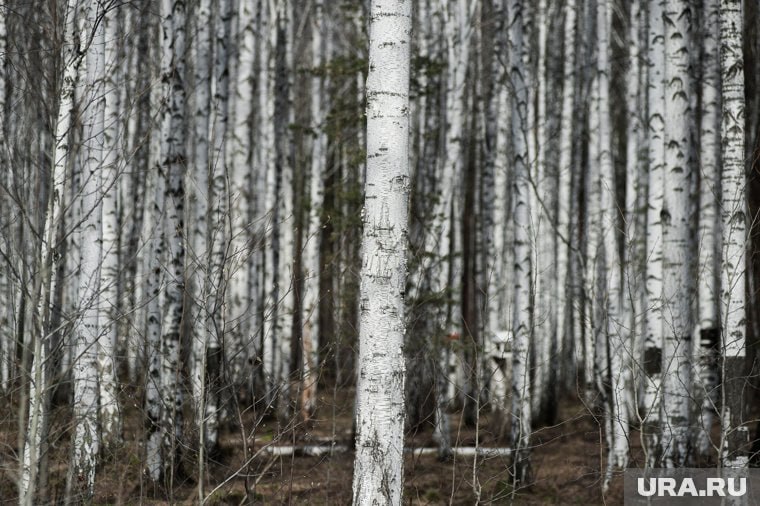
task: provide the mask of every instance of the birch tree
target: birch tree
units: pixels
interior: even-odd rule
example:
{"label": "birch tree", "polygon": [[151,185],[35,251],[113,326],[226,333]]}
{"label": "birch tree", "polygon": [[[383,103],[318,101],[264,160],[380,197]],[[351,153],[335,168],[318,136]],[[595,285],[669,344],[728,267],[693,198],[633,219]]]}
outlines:
{"label": "birch tree", "polygon": [[[48,411],[50,368],[48,361],[50,356],[49,320],[52,313],[51,305],[54,301],[56,275],[64,246],[60,241],[60,233],[63,222],[64,198],[66,191],[67,166],[71,159],[70,145],[70,131],[74,118],[74,90],[77,83],[78,69],[84,56],[75,50],[80,41],[80,17],[76,2],[67,3],[64,13],[64,34],[61,51],[63,66],[58,109],[55,121],[53,163],[51,174],[52,184],[47,204],[47,213],[40,257],[43,263],[42,281],[43,285],[38,312],[39,323],[34,338],[35,351],[31,370],[30,401],[27,435],[24,451],[19,494],[19,504],[34,504],[39,465]],[[12,338],[1,344],[6,347],[7,355],[0,358],[4,363],[3,378],[6,383],[9,379]],[[2,22],[2,44],[5,44],[5,17]],[[0,91],[4,100],[4,75]],[[3,333],[10,322],[8,318],[3,324]],[[2,285],[0,289],[8,289]]]}
{"label": "birch tree", "polygon": [[73,368],[75,428],[74,432],[72,478],[86,502],[94,493],[95,471],[101,440],[98,419],[98,405],[99,399],[97,349],[100,332],[98,304],[99,304],[102,230],[102,174],[104,135],[104,108],[103,79],[105,67],[105,26],[99,19],[104,13],[104,4],[100,1],[89,2],[86,14],[84,37],[92,33],[92,40],[86,52],[86,90],[87,104],[83,138],[84,161],[82,179],[81,204],[84,221],[80,229],[80,271],[78,300],[82,315],[75,325],[75,356]]}
{"label": "birch tree", "polygon": [[102,253],[101,266],[99,320],[102,330],[98,343],[98,365],[100,402],[99,409],[103,445],[112,445],[119,442],[121,435],[121,425],[117,395],[116,357],[119,263],[119,217],[121,213],[117,197],[119,188],[121,164],[121,149],[120,86],[118,44],[119,37],[118,22],[119,6],[103,4],[105,9],[101,23],[105,23],[104,60],[104,100],[103,165],[101,169],[102,205]]}
{"label": "birch tree", "polygon": [[611,45],[610,41],[612,4],[607,0],[599,0],[597,4],[597,30],[598,42],[596,100],[592,114],[598,115],[597,150],[599,170],[600,212],[599,227],[601,261],[599,263],[601,281],[603,289],[598,291],[595,303],[603,315],[602,321],[597,322],[597,342],[604,341],[608,349],[605,384],[609,380],[609,394],[606,409],[609,452],[607,482],[611,479],[612,470],[626,468],[628,459],[628,440],[629,434],[627,406],[625,400],[625,370],[629,351],[627,335],[623,335],[627,324],[623,321],[621,267],[620,250],[618,246],[617,232],[618,206],[616,196],[616,180],[612,157],[610,93],[610,78],[611,72],[610,57]]}
{"label": "birch tree", "polygon": [[161,174],[167,179],[164,190],[167,279],[164,291],[164,307],[162,311],[160,388],[162,410],[161,415],[161,427],[163,462],[163,476],[167,478],[170,490],[173,484],[174,469],[178,462],[180,440],[182,432],[182,410],[183,400],[181,384],[180,337],[180,325],[183,311],[185,242],[184,235],[184,197],[185,140],[184,136],[185,110],[185,3],[181,0],[163,0],[161,6],[163,36],[161,58],[164,104],[161,127],[160,166]]}
{"label": "birch tree", "polygon": [[530,222],[530,191],[528,162],[528,76],[526,72],[526,32],[525,3],[520,0],[511,0],[509,7],[510,80],[514,94],[512,99],[511,128],[514,172],[513,195],[514,200],[513,215],[515,231],[514,246],[515,254],[513,327],[514,339],[513,349],[512,410],[512,478],[515,484],[526,484],[531,482],[530,450],[531,412],[529,362],[532,328],[530,291],[532,272]]}
{"label": "birch tree", "polygon": [[408,156],[411,1],[371,0],[369,70],[366,89],[367,103],[367,176],[365,188],[362,277],[360,299],[360,339],[357,392],[357,427],[353,490],[353,504],[367,505],[380,503],[402,505],[403,478],[404,390],[405,375],[404,356],[402,349],[405,327],[405,310],[404,293],[406,281],[407,219],[409,187],[409,161]]}
{"label": "birch tree", "polygon": [[315,5],[315,14],[312,26],[312,65],[315,75],[311,77],[311,89],[310,106],[312,139],[309,181],[309,201],[307,225],[304,229],[303,275],[304,279],[302,310],[302,326],[303,330],[301,351],[302,355],[301,419],[307,420],[313,415],[316,405],[320,334],[319,323],[319,284],[321,267],[320,246],[322,231],[322,211],[327,151],[326,121],[328,108],[325,100],[330,82],[321,67],[329,61],[332,35],[325,11],[327,5],[320,2]]}
{"label": "birch tree", "polygon": [[644,429],[643,434],[648,464],[653,465],[659,461],[660,449],[660,419],[662,368],[662,343],[664,328],[662,307],[663,273],[663,235],[661,223],[661,212],[663,205],[663,184],[665,139],[664,134],[664,26],[662,4],[661,0],[648,0],[648,41],[647,52],[648,74],[647,136],[648,156],[648,197],[646,235],[646,282],[647,302],[645,310],[645,329],[643,365],[646,376],[643,400]]}
{"label": "birch tree", "polygon": [[693,134],[691,127],[694,117],[691,107],[692,79],[690,64],[693,12],[690,3],[684,0],[667,2],[664,13],[665,25],[665,141],[663,206],[660,212],[663,232],[663,316],[664,332],[662,354],[663,366],[663,408],[662,447],[664,464],[668,467],[683,467],[688,454],[690,413],[691,339],[694,328],[692,300],[696,290],[693,285],[692,254],[694,246],[691,240],[693,157]]}
{"label": "birch tree", "polygon": [[748,439],[748,430],[745,424],[744,410],[746,323],[745,277],[747,229],[747,210],[745,168],[744,162],[745,124],[744,71],[742,45],[742,4],[736,0],[720,0],[720,38],[721,102],[721,146],[723,168],[721,179],[722,228],[721,297],[721,343],[723,382],[722,429],[721,461],[723,466],[730,468],[747,468],[749,461],[746,451]]}
{"label": "birch tree", "polygon": [[713,422],[713,414],[718,401],[718,376],[717,357],[719,336],[720,264],[721,252],[720,243],[721,229],[719,212],[721,155],[720,132],[720,53],[719,49],[720,27],[719,0],[707,0],[703,6],[702,21],[702,49],[700,143],[700,181],[698,231],[698,331],[695,335],[694,349],[695,361],[695,394],[697,405],[698,421],[695,437],[696,454],[706,457],[710,451],[711,445],[710,433]]}

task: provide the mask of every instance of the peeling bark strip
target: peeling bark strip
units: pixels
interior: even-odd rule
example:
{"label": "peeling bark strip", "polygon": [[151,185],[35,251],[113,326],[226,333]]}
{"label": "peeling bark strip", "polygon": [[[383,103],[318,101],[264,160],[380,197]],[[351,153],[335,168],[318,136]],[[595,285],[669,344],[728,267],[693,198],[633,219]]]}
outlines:
{"label": "peeling bark strip", "polygon": [[720,40],[722,104],[722,146],[723,170],[721,179],[722,193],[723,252],[721,270],[721,305],[723,372],[722,444],[721,455],[723,466],[730,468],[746,468],[748,464],[747,448],[748,430],[744,425],[745,355],[746,316],[745,297],[745,276],[747,229],[746,217],[747,213],[746,184],[744,161],[745,126],[744,67],[742,48],[742,6],[740,0],[722,0],[720,7]]}
{"label": "peeling bark strip", "polygon": [[373,0],[371,5],[369,67],[367,82],[367,172],[365,186],[363,249],[360,298],[361,303],[359,365],[357,392],[357,428],[353,491],[353,503],[362,505],[377,504],[402,505],[403,475],[404,393],[405,367],[402,347],[405,330],[405,302],[408,201],[410,187],[408,153],[411,14],[411,0]]}

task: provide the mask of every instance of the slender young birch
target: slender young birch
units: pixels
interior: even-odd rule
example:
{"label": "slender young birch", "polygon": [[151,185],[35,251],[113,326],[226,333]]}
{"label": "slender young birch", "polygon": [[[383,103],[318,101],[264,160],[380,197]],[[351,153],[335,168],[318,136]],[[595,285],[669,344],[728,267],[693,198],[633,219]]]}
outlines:
{"label": "slender young birch", "polygon": [[637,413],[636,396],[641,377],[640,352],[643,346],[643,325],[642,308],[645,301],[644,269],[645,255],[645,215],[642,211],[645,204],[647,185],[643,151],[646,147],[644,124],[646,74],[642,59],[646,36],[642,30],[646,27],[645,12],[643,0],[632,0],[630,4],[628,35],[628,46],[626,81],[626,108],[628,121],[626,127],[626,162],[623,257],[622,284],[623,288],[621,321],[624,327],[629,329],[628,348],[623,362],[626,385],[626,404],[630,414]]}
{"label": "slender young birch", "polygon": [[110,445],[118,443],[121,436],[121,425],[117,395],[116,354],[119,263],[119,216],[121,212],[118,205],[117,193],[119,181],[121,144],[120,94],[119,87],[124,85],[119,74],[119,59],[117,43],[119,39],[118,18],[120,11],[116,5],[108,7],[101,22],[105,24],[105,63],[104,76],[105,124],[103,152],[103,165],[101,169],[102,201],[102,255],[100,289],[99,322],[101,333],[98,342],[98,365],[100,397],[99,412],[103,445]]}
{"label": "slender young birch", "polygon": [[256,348],[250,342],[259,324],[257,305],[258,297],[250,290],[252,273],[250,266],[254,256],[250,231],[256,196],[252,187],[253,144],[257,142],[253,132],[255,68],[256,50],[256,4],[247,0],[238,0],[237,5],[237,28],[231,36],[231,40],[237,40],[237,63],[234,86],[230,106],[234,111],[234,117],[228,138],[231,152],[230,160],[231,236],[230,244],[232,261],[229,270],[230,285],[228,289],[229,309],[228,321],[233,323],[232,331],[226,340],[231,344],[225,350],[230,371],[230,379],[235,387],[245,387],[249,398],[253,393],[250,389],[248,362],[256,355],[251,350]]}
{"label": "slender young birch", "polygon": [[612,157],[612,133],[610,99],[611,51],[610,33],[612,28],[611,18],[612,4],[611,0],[599,0],[597,4],[597,34],[598,38],[597,83],[598,102],[593,113],[599,115],[599,126],[597,140],[599,144],[598,153],[600,197],[600,247],[602,256],[600,277],[605,289],[598,291],[596,302],[603,315],[597,339],[606,340],[608,348],[608,367],[605,382],[609,381],[610,394],[606,405],[609,428],[608,441],[609,453],[606,483],[611,479],[613,471],[625,469],[628,461],[628,442],[629,432],[627,406],[625,400],[625,370],[630,350],[626,333],[627,325],[623,318],[620,250],[618,246],[617,232],[618,206],[616,196],[616,180]]}
{"label": "slender young birch", "polygon": [[[47,213],[40,257],[43,263],[42,286],[38,310],[39,324],[34,341],[35,349],[31,372],[29,416],[19,494],[19,504],[32,504],[35,499],[39,461],[48,410],[47,403],[50,375],[48,362],[50,348],[47,334],[50,330],[49,319],[52,312],[50,305],[54,300],[56,275],[61,258],[62,245],[59,235],[63,217],[67,167],[70,160],[70,130],[74,117],[74,91],[77,84],[78,68],[84,55],[75,51],[80,39],[77,4],[72,0],[66,5],[64,24],[64,36],[61,53],[63,63],[58,112],[56,116],[53,161],[51,176],[52,184],[47,204]],[[0,357],[6,363],[3,376],[4,381],[9,380],[10,344],[13,337],[9,336],[7,357]],[[1,22],[3,31],[0,35],[0,44],[5,45],[5,17]],[[0,86],[0,99],[4,99],[4,78]],[[4,160],[4,151],[0,156]]]}
{"label": "slender young birch", "polygon": [[528,77],[526,65],[526,31],[525,3],[521,0],[511,0],[508,10],[509,16],[509,38],[510,50],[509,63],[511,84],[514,94],[512,100],[511,126],[514,175],[513,191],[514,205],[514,244],[515,254],[513,327],[514,339],[513,349],[512,408],[512,478],[515,484],[527,484],[532,481],[530,459],[531,412],[529,361],[532,330],[531,305],[530,297],[532,270],[530,223],[530,191],[528,161]]}
{"label": "slender young birch", "polygon": [[209,140],[211,109],[211,92],[212,50],[211,30],[212,26],[211,13],[212,0],[202,0],[197,4],[194,17],[196,25],[195,40],[193,45],[195,92],[193,125],[194,131],[194,148],[192,162],[192,171],[187,178],[191,185],[192,193],[195,197],[192,210],[193,220],[189,231],[191,248],[189,254],[192,264],[190,288],[193,302],[189,310],[193,329],[192,350],[193,361],[191,385],[195,404],[195,421],[201,437],[205,438],[204,430],[206,375],[206,364],[208,341],[211,330],[206,312],[206,302],[209,296],[208,276],[209,262],[209,183],[210,151]]}
{"label": "slender young birch", "polygon": [[748,429],[746,425],[744,394],[747,379],[744,375],[746,348],[746,306],[745,293],[747,225],[746,179],[744,158],[745,130],[745,98],[742,20],[742,3],[737,0],[720,0],[720,39],[722,160],[721,192],[723,236],[721,271],[721,343],[723,378],[722,434],[721,461],[725,468],[748,468],[749,462],[747,451]]}
{"label": "slender young birch", "polygon": [[204,429],[206,448],[216,448],[218,436],[219,408],[219,391],[221,387],[222,345],[225,333],[225,310],[224,305],[226,286],[225,264],[227,260],[229,207],[228,178],[228,161],[226,155],[226,144],[228,140],[229,105],[229,54],[232,7],[231,0],[218,0],[214,21],[214,74],[212,82],[213,105],[211,130],[212,152],[209,176],[210,187],[208,243],[210,247],[208,262],[209,267],[206,285],[205,315],[207,319],[206,326],[206,376]]}
{"label": "slender young birch", "polygon": [[103,79],[105,68],[105,25],[96,21],[104,14],[103,3],[93,1],[88,6],[83,36],[88,37],[92,32],[92,41],[88,48],[86,58],[86,119],[84,124],[83,143],[84,161],[82,179],[81,204],[84,219],[80,231],[80,256],[79,305],[82,315],[75,325],[74,335],[76,340],[73,371],[75,429],[73,446],[72,479],[83,499],[87,501],[94,493],[95,471],[100,445],[100,428],[98,422],[98,404],[99,400],[98,381],[97,344],[100,337],[99,311],[100,273],[101,264],[102,174],[104,135],[104,116],[105,98],[103,92]]}
{"label": "slender young birch", "polygon": [[570,323],[573,298],[568,296],[570,283],[569,274],[570,268],[571,242],[574,232],[571,226],[571,186],[574,172],[573,161],[574,101],[576,88],[576,40],[578,0],[566,0],[564,8],[564,25],[563,86],[560,119],[559,168],[557,194],[557,232],[559,236],[557,242],[556,281],[557,288],[556,307],[556,317],[559,347],[556,354],[562,358],[566,344],[581,337],[573,335]]}
{"label": "slender young birch", "polygon": [[180,327],[183,310],[185,251],[184,224],[184,197],[185,143],[184,134],[185,112],[185,4],[183,0],[163,0],[161,6],[163,36],[161,58],[161,68],[165,104],[162,112],[161,129],[160,168],[166,179],[164,191],[167,278],[163,303],[161,335],[161,370],[160,377],[162,413],[161,420],[163,462],[163,473],[171,490],[175,470],[179,457],[179,447],[182,430],[182,408],[183,404],[180,351]]}
{"label": "slender young birch", "polygon": [[357,428],[353,491],[353,505],[385,504],[401,506],[403,489],[404,403],[405,364],[402,347],[405,329],[405,309],[404,292],[406,283],[407,219],[409,188],[409,99],[411,20],[411,1],[371,0],[369,70],[367,81],[367,172],[365,185],[362,280],[360,297],[361,303],[360,340],[357,393]]}
{"label": "slender young birch", "polygon": [[326,122],[328,109],[326,99],[329,88],[329,80],[322,68],[329,61],[332,35],[329,23],[325,14],[326,4],[319,1],[315,6],[315,14],[312,26],[312,39],[311,43],[313,75],[311,79],[310,111],[312,135],[310,172],[309,177],[309,201],[308,222],[304,230],[303,275],[304,280],[302,310],[302,325],[303,331],[301,351],[302,355],[301,399],[300,406],[302,420],[309,420],[316,408],[319,359],[318,351],[320,339],[319,318],[319,287],[321,266],[320,247],[322,232],[322,213],[327,150]]}
{"label": "slender young birch", "polygon": [[692,266],[694,245],[692,241],[691,220],[692,216],[693,140],[692,124],[694,116],[691,107],[692,78],[690,64],[692,34],[691,19],[695,14],[687,0],[675,0],[667,3],[665,13],[665,138],[664,194],[661,215],[663,234],[663,316],[664,324],[663,347],[662,448],[665,467],[683,467],[688,455],[690,414],[691,374],[691,338],[694,328],[692,298],[695,294],[694,277]]}
{"label": "slender young birch", "polygon": [[464,163],[464,133],[466,97],[465,77],[469,63],[469,53],[475,2],[469,4],[463,0],[451,0],[443,3],[444,29],[447,50],[445,130],[445,148],[436,179],[439,197],[433,212],[433,221],[426,236],[425,252],[432,255],[427,267],[431,292],[442,299],[435,309],[434,319],[433,354],[437,360],[436,371],[434,437],[438,443],[440,456],[445,458],[450,452],[450,442],[448,410],[457,383],[453,375],[455,368],[451,366],[452,355],[446,335],[457,335],[461,319],[461,290],[460,283],[462,262],[458,254],[459,243],[457,222],[462,219],[461,214],[462,203],[459,196]]}
{"label": "slender young birch", "polygon": [[263,237],[262,300],[263,309],[262,348],[263,374],[266,386],[263,395],[268,405],[276,398],[278,378],[277,328],[276,324],[278,295],[276,289],[276,274],[274,237],[278,234],[278,227],[276,207],[277,201],[276,187],[277,181],[275,143],[275,65],[278,30],[276,6],[275,0],[262,0],[260,8],[260,46],[259,99],[260,129],[257,146],[261,150],[259,155],[261,187],[266,188],[262,209],[264,229],[262,233]]}
{"label": "slender young birch", "polygon": [[[10,289],[11,283],[9,273],[10,269],[4,268],[0,270],[0,392],[6,393],[10,386],[13,340],[11,326],[12,314],[11,316]],[[9,122],[5,113],[7,100],[6,78],[7,44],[7,28],[8,6],[4,4],[0,8],[0,165],[4,175],[0,183],[6,188],[10,187],[11,172],[7,155],[6,126]],[[0,196],[0,227],[10,227],[10,211],[11,199],[7,191],[1,191]],[[8,251],[9,241],[5,238],[1,246]]]}
{"label": "slender young birch", "polygon": [[643,400],[643,435],[648,465],[657,465],[660,459],[660,409],[662,397],[661,387],[662,375],[662,344],[664,328],[662,306],[663,274],[663,241],[662,220],[665,148],[664,99],[665,95],[664,27],[662,0],[648,0],[648,43],[647,52],[648,74],[648,118],[647,122],[648,168],[648,186],[646,238],[646,281],[647,303],[644,309],[645,329],[643,361],[646,378]]}
{"label": "slender young birch", "polygon": [[695,442],[696,451],[699,456],[706,457],[710,454],[712,445],[710,435],[718,398],[718,366],[717,359],[719,335],[721,228],[719,209],[720,195],[721,141],[720,57],[719,45],[720,31],[720,0],[705,0],[702,10],[702,68],[701,91],[699,206],[698,229],[698,326],[694,336],[694,378],[697,415]]}
{"label": "slender young birch", "polygon": [[533,231],[536,245],[534,256],[536,262],[534,271],[535,287],[534,337],[535,349],[535,362],[533,392],[531,396],[533,415],[551,423],[550,414],[552,399],[551,364],[552,345],[556,335],[555,309],[557,301],[552,299],[555,274],[555,233],[552,201],[557,189],[553,179],[548,172],[548,157],[547,119],[546,108],[548,97],[548,84],[546,63],[547,57],[547,33],[549,21],[546,0],[540,0],[537,4],[536,20],[538,51],[535,75],[535,127],[532,131],[531,138],[535,132],[535,152],[531,160],[532,164],[534,197]]}
{"label": "slender young birch", "polygon": [[295,304],[295,240],[294,231],[295,225],[294,202],[294,169],[290,146],[292,142],[290,125],[294,124],[294,113],[292,105],[293,91],[293,50],[294,14],[292,0],[277,0],[277,31],[279,35],[276,76],[275,107],[275,123],[276,209],[277,234],[274,239],[277,266],[275,283],[276,299],[276,333],[277,339],[276,354],[277,358],[276,375],[278,392],[277,401],[277,410],[281,421],[289,420],[292,408],[290,382],[292,369],[291,358],[291,343],[293,332],[293,320]]}
{"label": "slender young birch", "polygon": [[490,407],[503,418],[508,411],[508,394],[507,363],[509,359],[510,297],[512,263],[511,258],[512,249],[509,240],[511,225],[510,212],[511,194],[509,186],[511,168],[508,160],[511,111],[509,102],[508,69],[501,59],[507,57],[507,44],[503,8],[495,5],[492,12],[484,15],[493,15],[499,24],[495,37],[495,48],[491,58],[491,70],[494,80],[486,119],[488,128],[492,129],[493,146],[482,179],[482,201],[484,220],[484,239],[485,249],[483,257],[485,279],[483,285],[486,291],[484,334],[483,339],[485,355],[484,382],[488,386]]}

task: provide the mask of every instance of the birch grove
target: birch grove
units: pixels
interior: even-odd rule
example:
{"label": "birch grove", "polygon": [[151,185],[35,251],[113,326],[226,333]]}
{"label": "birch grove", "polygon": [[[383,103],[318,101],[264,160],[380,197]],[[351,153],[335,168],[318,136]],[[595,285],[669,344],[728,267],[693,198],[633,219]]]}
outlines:
{"label": "birch grove", "polygon": [[312,0],[55,0],[40,2],[9,1],[0,6],[0,408],[0,497],[23,504],[241,503],[540,503],[550,501],[619,504],[628,499],[623,476],[635,469],[688,468],[747,470],[759,463],[760,414],[752,395],[757,388],[760,182],[760,7],[750,0],[374,0],[363,2]]}

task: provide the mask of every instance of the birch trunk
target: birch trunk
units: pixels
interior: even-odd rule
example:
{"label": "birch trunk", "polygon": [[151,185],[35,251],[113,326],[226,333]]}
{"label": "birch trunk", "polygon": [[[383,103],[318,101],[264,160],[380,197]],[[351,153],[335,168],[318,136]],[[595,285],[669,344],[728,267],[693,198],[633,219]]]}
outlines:
{"label": "birch trunk", "polygon": [[[27,438],[24,448],[19,497],[19,504],[32,505],[36,499],[38,470],[48,415],[50,367],[49,320],[56,290],[56,276],[65,246],[61,241],[60,235],[63,216],[67,169],[70,158],[70,130],[74,116],[74,91],[77,84],[77,75],[82,56],[77,53],[76,46],[80,39],[78,24],[79,17],[76,2],[68,2],[64,12],[64,36],[61,54],[63,62],[62,76],[56,120],[51,185],[47,205],[47,213],[40,257],[43,263],[42,290],[39,301],[38,314],[39,319],[34,338],[35,351],[31,371],[29,418],[27,429]],[[0,344],[6,347],[6,355],[0,357],[3,362],[3,386],[7,385],[10,374],[10,363],[15,353],[11,331],[7,333],[8,340]],[[0,45],[5,48],[5,17],[0,22]],[[5,93],[3,76],[0,85],[0,98],[3,102],[0,106],[4,112]],[[5,339],[5,325],[10,325],[10,320],[2,317],[0,338]],[[7,286],[0,286],[4,292],[0,297],[6,297]],[[0,159],[5,160],[4,150]]]}
{"label": "birch trunk", "polygon": [[695,289],[693,282],[692,253],[694,246],[691,240],[693,156],[693,133],[691,127],[694,117],[691,105],[692,76],[690,72],[691,17],[695,14],[686,0],[668,2],[665,12],[665,121],[664,194],[661,215],[663,234],[663,322],[665,327],[663,342],[663,411],[662,448],[665,467],[683,467],[688,456],[691,380],[691,337],[694,329],[692,299]]}
{"label": "birch trunk", "polygon": [[648,163],[648,198],[646,236],[646,282],[647,302],[645,310],[644,367],[646,378],[643,402],[643,412],[644,418],[643,433],[648,465],[653,466],[660,462],[660,438],[662,387],[662,345],[664,328],[662,307],[663,273],[663,233],[661,219],[663,203],[665,131],[664,116],[665,99],[664,80],[665,76],[664,45],[664,26],[662,0],[649,0],[648,5],[649,20],[647,57],[648,65],[648,118],[647,125]]}
{"label": "birch trunk", "polygon": [[[571,188],[573,176],[576,171],[573,165],[574,100],[576,89],[576,56],[575,43],[577,27],[577,0],[568,0],[565,4],[564,32],[563,79],[562,102],[560,114],[560,123],[559,166],[557,194],[557,241],[556,282],[557,287],[556,310],[556,317],[559,347],[556,355],[563,357],[563,351],[580,336],[572,334],[571,321],[573,297],[568,297],[570,284],[569,274],[570,268],[571,242],[574,231],[571,226]],[[573,376],[568,374],[568,378]]]}
{"label": "birch trunk", "polygon": [[182,408],[183,404],[180,351],[180,325],[183,311],[185,250],[184,227],[184,197],[185,141],[184,136],[185,110],[185,3],[181,0],[163,0],[161,5],[163,37],[161,59],[162,78],[165,104],[162,112],[160,169],[166,179],[166,185],[164,189],[167,279],[164,295],[161,332],[161,361],[160,378],[162,411],[161,420],[163,463],[163,474],[170,490],[173,485],[175,467],[178,463],[180,443],[182,432]]}
{"label": "birch trunk", "polygon": [[315,5],[316,10],[312,27],[312,64],[315,74],[311,79],[311,126],[313,138],[311,148],[311,159],[309,179],[309,192],[308,221],[304,231],[303,276],[304,280],[302,310],[302,324],[303,332],[301,349],[302,353],[301,419],[308,422],[316,409],[319,359],[318,353],[320,340],[319,315],[319,288],[321,272],[320,244],[323,226],[322,222],[324,185],[327,151],[326,119],[329,106],[326,99],[329,88],[329,82],[322,67],[329,62],[332,35],[325,11],[327,5],[321,2]]}
{"label": "birch trunk", "polygon": [[720,53],[722,112],[721,130],[723,167],[721,183],[723,237],[721,271],[721,343],[723,379],[722,434],[721,457],[722,465],[727,468],[743,469],[748,467],[749,461],[747,453],[748,432],[744,411],[746,324],[745,276],[747,231],[747,209],[744,155],[745,143],[745,101],[744,64],[742,48],[742,6],[739,0],[720,0]]}
{"label": "birch trunk", "polygon": [[710,434],[718,398],[718,368],[717,358],[719,335],[721,228],[719,211],[720,193],[721,146],[720,52],[719,48],[720,28],[720,0],[706,0],[703,6],[701,104],[700,137],[700,173],[698,233],[698,327],[694,337],[699,340],[694,343],[695,359],[694,381],[698,418],[696,425],[695,444],[697,454],[702,457],[708,457],[712,446]]}
{"label": "birch trunk", "polygon": [[511,0],[509,7],[510,78],[514,95],[512,101],[511,126],[514,175],[513,185],[515,241],[514,245],[515,255],[513,328],[514,338],[513,350],[512,405],[512,441],[514,453],[512,457],[512,477],[515,484],[527,484],[532,481],[530,459],[531,410],[529,362],[532,331],[531,304],[532,253],[530,227],[530,198],[528,136],[528,75],[526,65],[526,40],[525,3],[520,0]]}
{"label": "birch trunk", "polygon": [[247,398],[252,398],[253,392],[250,385],[248,365],[255,356],[256,347],[250,342],[259,324],[257,308],[258,298],[250,288],[252,282],[250,278],[256,274],[249,269],[255,255],[252,246],[250,230],[253,224],[252,215],[255,207],[251,166],[254,162],[254,143],[258,141],[254,136],[254,96],[256,45],[256,3],[242,0],[237,3],[238,26],[235,32],[238,49],[236,74],[233,99],[234,121],[229,138],[231,149],[230,165],[231,223],[231,254],[234,259],[230,267],[229,310],[229,320],[233,326],[231,346],[225,351],[230,370],[230,379],[233,385],[244,388]]}
{"label": "birch trunk", "polygon": [[407,221],[409,186],[409,98],[411,23],[411,1],[389,2],[372,0],[370,19],[369,72],[367,82],[367,167],[363,216],[364,228],[362,243],[363,257],[360,298],[361,304],[360,339],[357,392],[357,428],[353,491],[353,503],[359,505],[383,504],[401,505],[403,488],[404,404],[405,365],[402,349],[405,329],[405,311],[404,292],[406,283]]}
{"label": "birch trunk", "polygon": [[191,384],[195,406],[195,420],[201,440],[205,438],[205,415],[206,365],[208,341],[213,330],[208,327],[207,303],[210,287],[208,283],[209,269],[209,188],[210,153],[209,139],[211,110],[211,77],[212,65],[211,14],[212,0],[202,0],[197,5],[195,14],[196,30],[195,42],[193,46],[194,56],[195,99],[194,104],[194,145],[192,173],[188,179],[192,185],[192,193],[195,197],[193,208],[193,220],[190,230],[192,247],[189,253],[192,269],[189,276],[193,305],[189,308],[193,331],[192,348],[193,363]]}
{"label": "birch trunk", "polygon": [[603,259],[601,264],[604,289],[597,293],[597,303],[604,315],[599,327],[599,337],[607,341],[608,351],[608,368],[605,383],[609,381],[610,394],[607,404],[607,413],[610,432],[608,442],[609,450],[607,484],[611,478],[613,471],[626,469],[628,459],[629,418],[625,396],[627,358],[631,352],[627,332],[628,326],[623,320],[623,298],[620,250],[618,246],[618,205],[616,195],[616,180],[612,157],[612,133],[610,99],[610,84],[611,66],[610,61],[612,20],[611,13],[613,5],[610,0],[599,0],[597,7],[598,58],[597,67],[598,105],[595,112],[599,115],[598,148],[601,198],[600,209],[600,246]]}
{"label": "birch trunk", "polygon": [[102,174],[104,135],[104,112],[105,102],[103,91],[105,36],[104,23],[97,23],[98,17],[104,14],[103,4],[99,1],[90,3],[87,9],[84,37],[93,36],[86,57],[86,119],[84,124],[83,143],[84,161],[82,177],[81,206],[84,220],[80,230],[80,253],[79,306],[83,316],[76,322],[74,333],[76,340],[73,371],[75,430],[73,448],[72,477],[84,501],[88,501],[94,491],[95,470],[100,446],[100,428],[98,422],[98,404],[99,400],[98,381],[97,345],[100,337],[99,308],[102,228]]}
{"label": "birch trunk", "polygon": [[213,108],[211,138],[213,143],[210,173],[209,228],[208,242],[210,249],[208,277],[206,283],[206,331],[208,335],[206,342],[206,374],[204,430],[205,445],[209,450],[217,446],[219,415],[219,394],[221,389],[222,347],[225,335],[225,297],[227,277],[225,271],[229,237],[228,222],[229,218],[228,167],[226,152],[226,144],[228,140],[229,105],[229,68],[230,24],[232,13],[231,0],[219,0],[214,21],[215,32],[214,57],[214,77],[212,81]]}
{"label": "birch trunk", "polygon": [[294,182],[292,143],[290,127],[294,122],[294,115],[292,106],[293,86],[292,78],[293,60],[293,8],[291,0],[278,0],[277,9],[277,28],[278,36],[276,61],[275,124],[275,143],[276,189],[277,195],[276,214],[277,232],[274,243],[276,262],[276,278],[275,282],[276,304],[276,373],[278,391],[277,402],[277,409],[279,417],[282,422],[289,420],[292,409],[290,385],[292,366],[291,360],[295,301],[295,248],[294,231],[295,223],[293,186]]}
{"label": "birch trunk", "polygon": [[112,5],[104,12],[105,18],[100,22],[105,24],[105,59],[104,78],[105,124],[102,166],[101,170],[102,202],[102,251],[100,288],[99,323],[102,330],[98,343],[98,366],[100,397],[99,413],[101,426],[102,440],[104,446],[118,444],[121,437],[121,425],[117,395],[116,360],[116,347],[118,314],[119,244],[119,216],[121,212],[117,198],[120,179],[121,128],[119,86],[124,86],[118,71],[119,65],[117,47],[119,36],[118,23],[119,9]]}

